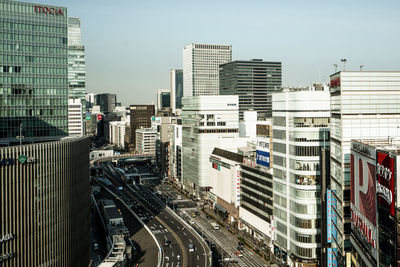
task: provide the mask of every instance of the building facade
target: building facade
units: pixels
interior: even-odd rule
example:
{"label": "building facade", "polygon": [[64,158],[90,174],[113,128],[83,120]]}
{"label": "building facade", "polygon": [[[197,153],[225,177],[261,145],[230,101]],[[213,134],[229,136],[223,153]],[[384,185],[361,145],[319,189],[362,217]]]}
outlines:
{"label": "building facade", "polygon": [[102,93],[104,94],[96,94],[96,105],[99,105],[100,107],[100,111],[104,113],[109,113],[113,112],[116,106],[117,101],[116,94],[106,93]]}
{"label": "building facade", "polygon": [[136,130],[136,149],[137,153],[141,154],[154,155],[156,154],[156,142],[158,135],[157,131],[155,129],[151,128],[142,128]]}
{"label": "building facade", "polygon": [[182,155],[183,185],[186,190],[199,197],[209,190],[211,185],[209,156],[215,147],[224,147],[221,145],[233,145],[234,138],[239,138],[238,127],[238,96],[198,96],[194,97],[183,98],[182,115]]}
{"label": "building facade", "polygon": [[171,98],[170,99],[171,109],[173,114],[177,113],[176,109],[181,110],[182,106],[183,88],[183,70],[181,69],[173,69],[171,70],[170,71],[170,93]]}
{"label": "building facade", "polygon": [[112,144],[120,148],[125,148],[125,142],[126,128],[129,127],[130,123],[129,121],[113,121],[109,123],[109,138],[110,144]]}
{"label": "building facade", "polygon": [[69,135],[82,135],[84,134],[84,130],[82,116],[82,104],[79,98],[74,98],[76,99],[69,99],[68,102],[68,125]]}
{"label": "building facade", "polygon": [[171,94],[169,89],[159,89],[157,92],[157,109],[158,111],[165,110],[169,110],[167,109],[171,107],[170,99],[171,101]]}
{"label": "building facade", "polygon": [[370,71],[341,71],[330,76],[331,110],[331,137],[330,141],[331,149],[330,167],[331,171],[330,180],[330,188],[332,192],[332,197],[338,204],[331,209],[337,216],[337,226],[338,230],[337,238],[332,239],[337,250],[338,265],[342,265],[350,261],[351,241],[350,243],[351,225],[350,198],[350,140],[355,139],[379,139],[400,136],[400,91],[400,72]]}
{"label": "building facade", "polygon": [[82,106],[81,111],[82,117],[84,113],[86,108],[86,79],[85,48],[82,44],[81,39],[81,23],[79,18],[68,18],[68,74],[69,94],[69,98],[76,98],[80,99]]}
{"label": "building facade", "polygon": [[18,135],[23,139],[23,143],[37,142],[57,139],[68,134],[68,60],[67,27],[67,8],[51,6],[6,0],[0,3],[0,23],[2,31],[0,38],[0,91],[0,144],[6,145],[20,142]]}
{"label": "building facade", "polygon": [[321,197],[320,164],[321,148],[329,147],[330,102],[328,91],[287,91],[273,95],[273,159],[274,217],[275,230],[274,245],[274,252],[291,266],[319,266],[321,254]]}
{"label": "building facade", "polygon": [[130,108],[130,119],[131,137],[131,141],[132,149],[135,150],[136,148],[136,130],[142,128],[149,128],[153,125],[151,120],[152,118],[155,114],[155,106],[153,105],[131,105]]}
{"label": "building facade", "polygon": [[219,92],[220,95],[239,95],[239,119],[243,121],[243,111],[257,111],[259,120],[260,119],[272,117],[272,93],[280,92],[282,85],[282,62],[268,62],[261,59],[254,59],[249,61],[234,61],[223,64],[220,66],[219,75],[219,81],[220,85]]}
{"label": "building facade", "polygon": [[219,65],[232,61],[232,49],[231,45],[196,44],[192,43],[184,47],[183,52],[183,96],[186,97],[191,96],[214,95],[219,95]]}
{"label": "building facade", "polygon": [[28,266],[88,266],[90,262],[90,212],[89,157],[89,151],[90,139],[85,137],[69,137],[58,141],[0,148],[1,163],[0,184],[0,194],[2,198],[0,208],[0,231],[1,235],[0,258],[0,265],[5,267]]}

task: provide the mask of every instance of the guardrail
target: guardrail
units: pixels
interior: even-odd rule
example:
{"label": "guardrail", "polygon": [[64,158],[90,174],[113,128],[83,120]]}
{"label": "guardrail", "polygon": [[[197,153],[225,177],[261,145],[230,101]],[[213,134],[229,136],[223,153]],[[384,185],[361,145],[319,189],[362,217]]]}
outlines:
{"label": "guardrail", "polygon": [[112,247],[109,253],[106,257],[101,264],[98,265],[98,267],[107,267],[114,266],[117,264],[122,267],[125,266],[126,258],[126,254],[125,256],[126,250],[126,243],[123,235],[114,235],[113,238],[113,242]]}

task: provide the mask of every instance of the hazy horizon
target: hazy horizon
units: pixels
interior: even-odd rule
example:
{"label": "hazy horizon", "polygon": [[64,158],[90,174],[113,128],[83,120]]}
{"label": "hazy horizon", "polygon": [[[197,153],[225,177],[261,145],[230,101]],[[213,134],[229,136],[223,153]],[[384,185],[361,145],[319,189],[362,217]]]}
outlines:
{"label": "hazy horizon", "polygon": [[80,17],[82,25],[82,37],[86,50],[86,92],[101,93],[105,92],[116,93],[118,101],[124,105],[156,102],[157,89],[169,89],[169,70],[173,68],[182,68],[182,48],[189,43],[232,44],[233,60],[247,60],[258,58],[267,61],[282,61],[283,86],[306,86],[314,82],[327,82],[330,74],[334,72],[333,64],[338,64],[338,70],[342,69],[341,57],[347,59],[346,70],[359,70],[359,65],[364,65],[363,70],[400,70],[400,39],[397,27],[400,23],[398,13],[400,2],[396,1],[377,2],[373,1],[337,1],[333,4],[319,1],[247,1],[223,1],[213,2],[208,0],[199,2],[181,1],[152,1],[144,2],[123,0],[113,3],[104,0],[94,1],[63,1],[59,0],[49,1],[38,0],[30,2],[64,6],[68,8],[68,17]]}

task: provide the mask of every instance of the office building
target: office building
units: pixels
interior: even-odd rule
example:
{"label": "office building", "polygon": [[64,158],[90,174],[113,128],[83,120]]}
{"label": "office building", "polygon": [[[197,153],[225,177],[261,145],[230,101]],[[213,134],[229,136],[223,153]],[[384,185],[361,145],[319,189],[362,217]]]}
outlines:
{"label": "office building", "polygon": [[171,107],[171,111],[173,114],[177,114],[177,110],[181,110],[182,105],[183,89],[183,70],[181,69],[173,69],[171,70],[170,71],[170,97],[171,95],[170,101]]}
{"label": "office building", "polygon": [[136,146],[136,130],[142,128],[150,128],[152,125],[151,119],[155,114],[155,106],[153,105],[131,105],[130,108],[130,119],[131,137],[131,141],[132,149],[135,150]]}
{"label": "office building", "polygon": [[159,89],[157,92],[157,110],[160,111],[169,110],[167,109],[171,107],[170,99],[172,97],[170,96],[171,94],[169,89]]}
{"label": "office building", "polygon": [[[4,267],[27,266],[76,266],[85,267],[90,265],[90,213],[89,154],[90,139],[86,137],[67,137],[57,141],[0,148],[1,161],[0,186],[1,203],[0,208],[0,238],[1,242],[0,251],[0,265]],[[31,5],[26,5],[24,10],[30,9]],[[66,11],[62,10],[66,16]]]}
{"label": "office building", "polygon": [[370,139],[379,139],[400,136],[400,71],[341,71],[330,76],[331,110],[331,130],[330,151],[331,155],[330,162],[330,188],[332,192],[332,200],[337,202],[336,207],[332,207],[332,211],[337,217],[337,237],[332,239],[333,247],[338,247],[337,254],[338,264],[342,265],[346,262],[350,262],[351,242],[350,244],[351,223],[350,200],[350,140],[355,139],[361,140]]}
{"label": "office building", "polygon": [[81,39],[81,23],[79,18],[68,18],[68,74],[69,94],[69,98],[76,98],[80,99],[82,105],[82,109],[81,114],[83,115],[85,111],[86,107],[86,87],[85,83],[86,81],[85,58],[85,48],[82,44]]}
{"label": "office building", "polygon": [[121,148],[125,148],[125,142],[126,128],[130,126],[130,120],[126,120],[128,121],[111,121],[109,124],[109,140],[110,144],[114,145],[117,147]]}
{"label": "office building", "polygon": [[84,130],[82,116],[82,107],[81,100],[78,98],[74,99],[69,99],[68,102],[68,121],[69,135],[82,135],[84,134]]}
{"label": "office building", "polygon": [[[351,234],[350,239],[352,247],[351,265],[356,266],[398,266],[400,262],[400,240],[399,199],[398,192],[400,177],[398,170],[400,163],[400,139],[394,140],[390,139],[351,140],[350,169],[350,199],[351,221]],[[331,214],[332,221],[336,220],[335,214]],[[337,229],[330,229],[333,232]]]}
{"label": "office building", "polygon": [[216,146],[225,149],[229,149],[223,146],[235,146],[235,141],[239,138],[238,127],[238,96],[197,96],[195,97],[182,98],[182,173],[183,185],[185,190],[198,197],[205,195],[210,189],[211,184],[210,177],[210,166],[209,157]]}
{"label": "office building", "polygon": [[281,258],[290,266],[320,266],[321,248],[321,197],[320,165],[321,149],[329,146],[330,98],[328,90],[322,91],[309,90],[305,91],[293,91],[285,90],[281,93],[274,94],[272,98],[273,102],[273,165],[274,218],[275,236],[273,243],[275,255]]}
{"label": "office building", "polygon": [[156,130],[152,128],[142,128],[136,130],[136,152],[140,154],[155,155],[156,153],[156,141],[158,137],[158,134]]}
{"label": "office building", "polygon": [[96,105],[96,94],[94,93],[86,93],[85,99],[86,103],[86,108],[88,112],[92,107]]}
{"label": "office building", "polygon": [[0,2],[0,14],[2,29],[0,37],[0,85],[0,145],[18,144],[20,140],[17,136],[21,137],[23,143],[37,142],[57,139],[68,134],[68,74],[67,9],[63,7],[41,5],[7,0]]}
{"label": "office building", "polygon": [[106,93],[102,93],[104,94],[96,94],[96,105],[99,105],[100,107],[100,111],[104,113],[110,113],[115,109],[117,101],[116,98],[116,94]]}
{"label": "office building", "polygon": [[220,65],[232,61],[232,49],[231,45],[196,44],[192,43],[184,47],[183,52],[183,97],[193,96],[214,95],[219,95],[219,69]]}
{"label": "office building", "polygon": [[261,59],[254,59],[249,61],[235,61],[223,64],[220,66],[219,75],[219,81],[220,85],[219,92],[220,95],[239,95],[239,119],[243,121],[243,111],[257,111],[259,119],[267,118],[272,116],[272,94],[281,91],[282,83],[282,62],[272,62],[264,61]]}
{"label": "office building", "polygon": [[173,129],[172,134],[173,136],[171,144],[171,152],[170,161],[169,160],[170,167],[169,168],[171,173],[170,177],[174,183],[180,184],[182,179],[182,160],[181,156],[182,142],[182,127],[181,120],[178,120],[176,124],[173,125]]}

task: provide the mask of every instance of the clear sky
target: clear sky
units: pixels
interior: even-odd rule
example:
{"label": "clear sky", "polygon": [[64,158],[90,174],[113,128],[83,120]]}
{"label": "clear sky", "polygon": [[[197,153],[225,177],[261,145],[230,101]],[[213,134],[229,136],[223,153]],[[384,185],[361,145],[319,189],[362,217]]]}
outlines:
{"label": "clear sky", "polygon": [[36,0],[31,2],[66,6],[70,17],[79,17],[82,23],[83,39],[87,54],[86,62],[87,72],[87,92],[117,92],[117,100],[125,105],[156,102],[157,89],[169,89],[169,69],[174,68],[182,68],[182,50],[185,45],[191,43],[232,44],[233,60],[259,58],[266,60],[282,61],[283,67],[283,86],[305,86],[318,81],[322,82],[327,81],[334,70],[333,64],[338,64],[342,69],[341,58],[347,58],[346,70],[359,70],[359,65],[364,65],[364,70],[400,70],[400,1],[396,0],[375,1],[365,0],[312,1],[288,0],[273,1],[267,0],[203,0],[199,1],[157,0],[140,1],[136,0]]}

